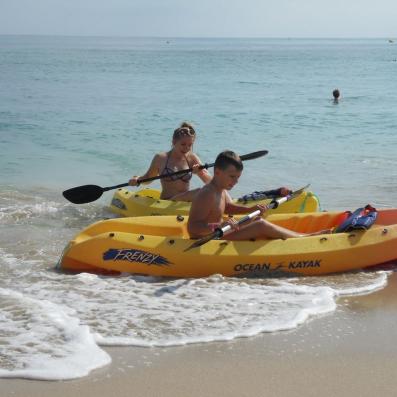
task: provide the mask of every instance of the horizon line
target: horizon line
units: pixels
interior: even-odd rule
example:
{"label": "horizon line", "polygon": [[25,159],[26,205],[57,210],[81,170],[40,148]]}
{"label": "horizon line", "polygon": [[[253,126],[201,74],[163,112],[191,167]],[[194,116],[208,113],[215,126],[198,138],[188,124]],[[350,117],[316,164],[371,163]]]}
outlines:
{"label": "horizon line", "polygon": [[56,34],[18,33],[0,33],[0,36],[24,36],[47,37],[62,37],[107,38],[129,38],[152,39],[302,39],[345,40],[375,39],[383,39],[388,40],[393,39],[397,39],[397,36],[162,36],[152,35],[154,36],[146,35],[118,35],[76,34]]}

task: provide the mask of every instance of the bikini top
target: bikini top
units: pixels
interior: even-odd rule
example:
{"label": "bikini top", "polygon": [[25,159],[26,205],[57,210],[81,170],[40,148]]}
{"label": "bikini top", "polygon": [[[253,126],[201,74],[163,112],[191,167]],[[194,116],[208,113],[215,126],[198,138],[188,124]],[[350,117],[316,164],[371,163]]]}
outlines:
{"label": "bikini top", "polygon": [[[176,175],[171,175],[176,171],[173,169],[168,167],[169,158],[170,156],[168,152],[166,163],[161,175],[167,175],[168,177],[163,179],[167,181],[175,181],[180,180],[186,183],[189,183],[191,178],[192,178],[192,172],[187,172],[182,174]],[[187,163],[189,169],[191,167],[190,166],[186,155],[185,156],[186,161]]]}

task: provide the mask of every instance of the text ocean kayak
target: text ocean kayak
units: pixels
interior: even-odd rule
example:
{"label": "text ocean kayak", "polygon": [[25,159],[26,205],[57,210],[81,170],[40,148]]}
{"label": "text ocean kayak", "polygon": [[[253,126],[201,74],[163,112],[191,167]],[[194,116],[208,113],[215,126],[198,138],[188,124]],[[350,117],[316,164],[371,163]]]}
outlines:
{"label": "text ocean kayak", "polygon": [[[91,272],[114,271],[157,276],[180,277],[204,277],[217,273],[226,276],[238,276],[242,277],[292,275],[319,275],[360,269],[396,260],[397,256],[397,209],[379,210],[376,221],[369,230],[345,233],[329,234],[283,240],[232,241],[220,240],[213,240],[200,247],[184,252],[194,241],[188,238],[186,230],[186,217],[178,216],[160,216],[112,219],[98,222],[83,230],[68,244],[58,264],[59,269],[81,272],[86,271]],[[318,212],[317,213],[283,214],[270,215],[266,218],[274,223],[302,233],[314,232],[337,225],[343,212]]]}

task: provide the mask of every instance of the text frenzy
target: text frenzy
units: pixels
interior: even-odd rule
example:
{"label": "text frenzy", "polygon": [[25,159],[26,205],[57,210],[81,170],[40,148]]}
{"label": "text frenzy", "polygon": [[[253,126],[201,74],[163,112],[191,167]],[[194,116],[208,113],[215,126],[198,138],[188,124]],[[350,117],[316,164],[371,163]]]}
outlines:
{"label": "text frenzy", "polygon": [[159,255],[144,251],[132,249],[110,249],[103,254],[103,260],[124,261],[141,263],[149,265],[167,266],[171,263],[167,259]]}

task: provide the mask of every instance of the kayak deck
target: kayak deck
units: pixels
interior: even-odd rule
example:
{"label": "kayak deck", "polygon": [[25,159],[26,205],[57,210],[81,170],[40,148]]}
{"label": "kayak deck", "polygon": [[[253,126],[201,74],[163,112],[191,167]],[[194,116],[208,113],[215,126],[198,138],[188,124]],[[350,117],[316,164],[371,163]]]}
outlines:
{"label": "kayak deck", "polygon": [[[116,190],[109,207],[112,212],[122,216],[145,216],[168,215],[188,215],[191,203],[187,202],[167,200],[160,199],[160,191],[155,189],[143,189],[136,192],[123,188]],[[315,212],[319,210],[319,202],[317,197],[311,192],[304,191],[296,197],[282,204],[276,209],[269,210],[269,214],[283,213]],[[257,204],[266,204],[270,203],[271,199],[262,199],[260,200],[252,200],[245,202],[234,200],[234,202],[245,207],[250,207]]]}

